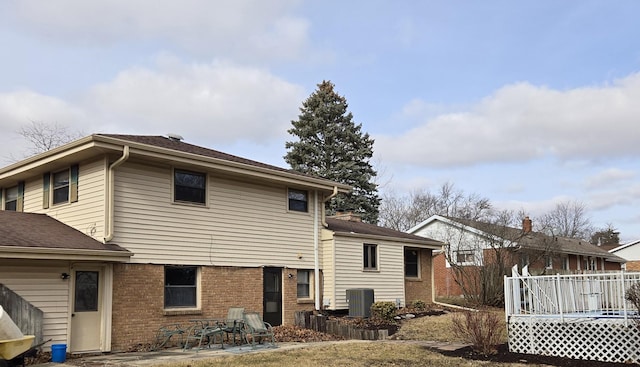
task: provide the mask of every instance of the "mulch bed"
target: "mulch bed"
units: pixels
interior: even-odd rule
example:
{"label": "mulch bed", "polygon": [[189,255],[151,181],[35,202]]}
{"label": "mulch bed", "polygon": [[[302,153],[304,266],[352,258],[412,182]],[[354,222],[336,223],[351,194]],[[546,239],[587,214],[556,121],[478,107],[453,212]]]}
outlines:
{"label": "mulch bed", "polygon": [[476,352],[470,347],[466,347],[455,351],[446,351],[430,349],[446,356],[459,357],[471,360],[487,361],[505,363],[540,364],[563,367],[622,367],[637,366],[637,364],[617,363],[606,362],[586,360],[580,360],[567,358],[515,353],[509,352],[507,343],[498,346],[496,354],[487,356]]}

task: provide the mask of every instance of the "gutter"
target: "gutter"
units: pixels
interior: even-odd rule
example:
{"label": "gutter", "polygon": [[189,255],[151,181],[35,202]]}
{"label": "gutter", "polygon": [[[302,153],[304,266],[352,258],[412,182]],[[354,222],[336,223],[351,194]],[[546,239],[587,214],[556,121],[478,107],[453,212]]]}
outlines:
{"label": "gutter", "polygon": [[105,211],[105,225],[106,231],[104,239],[104,243],[106,243],[113,239],[114,235],[114,219],[113,221],[114,214],[115,198],[114,200],[115,192],[115,185],[114,170],[129,158],[130,149],[128,145],[123,146],[123,155],[116,161],[111,164],[108,169],[108,178],[106,203],[107,207]]}
{"label": "gutter", "polygon": [[320,283],[319,260],[319,237],[318,235],[320,219],[318,217],[319,213],[322,216],[321,221],[324,228],[328,226],[325,220],[325,203],[334,197],[338,194],[338,187],[334,186],[332,194],[322,200],[321,209],[318,208],[318,191],[314,190],[314,201],[315,205],[314,216],[314,290],[315,308],[318,312],[320,309]]}
{"label": "gutter", "polygon": [[337,196],[338,192],[338,187],[336,186],[334,186],[332,194],[323,200],[322,205],[323,203],[321,210],[322,208],[322,224],[324,228],[328,227],[328,225],[325,220],[326,216],[325,212],[326,212],[324,204],[333,198]]}

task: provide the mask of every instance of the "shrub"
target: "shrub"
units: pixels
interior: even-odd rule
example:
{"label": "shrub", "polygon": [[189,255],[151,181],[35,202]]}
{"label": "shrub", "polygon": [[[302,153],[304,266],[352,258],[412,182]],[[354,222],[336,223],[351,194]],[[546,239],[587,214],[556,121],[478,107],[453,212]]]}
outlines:
{"label": "shrub", "polygon": [[453,327],[453,334],[472,344],[474,350],[485,355],[497,354],[496,346],[502,342],[502,338],[505,326],[502,322],[502,318],[497,314],[484,310],[479,311],[466,311],[455,314],[452,319]]}
{"label": "shrub", "polygon": [[[640,315],[640,283],[633,283],[625,293],[625,299],[632,303],[632,304],[636,310]],[[632,319],[636,325],[640,328],[640,319],[636,317]]]}
{"label": "shrub", "polygon": [[417,301],[413,301],[412,306],[415,309],[421,311],[425,310],[426,306],[426,304],[424,301],[420,300],[415,300]]}
{"label": "shrub", "polygon": [[376,302],[372,304],[371,309],[371,317],[374,318],[391,321],[393,320],[394,316],[396,316],[396,306],[394,302],[384,301],[379,301],[381,302]]}

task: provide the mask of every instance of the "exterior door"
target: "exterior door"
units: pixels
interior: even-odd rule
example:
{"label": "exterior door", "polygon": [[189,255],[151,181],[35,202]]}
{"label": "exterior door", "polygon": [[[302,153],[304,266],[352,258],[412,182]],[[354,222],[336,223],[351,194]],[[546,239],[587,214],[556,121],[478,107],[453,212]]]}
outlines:
{"label": "exterior door", "polygon": [[102,272],[97,269],[78,269],[74,271],[74,283],[72,307],[70,351],[75,352],[80,352],[99,351],[100,347],[102,304]]}
{"label": "exterior door", "polygon": [[263,273],[263,319],[273,326],[282,325],[282,268],[266,268],[265,266]]}

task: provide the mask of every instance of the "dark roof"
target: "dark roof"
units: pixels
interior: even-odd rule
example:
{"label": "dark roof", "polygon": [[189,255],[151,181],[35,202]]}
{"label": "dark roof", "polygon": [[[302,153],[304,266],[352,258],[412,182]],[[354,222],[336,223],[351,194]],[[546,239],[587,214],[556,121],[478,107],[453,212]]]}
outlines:
{"label": "dark roof", "polygon": [[478,221],[451,217],[445,217],[448,219],[479,230],[488,234],[494,235],[517,244],[524,248],[545,251],[553,251],[561,253],[601,257],[614,262],[626,262],[622,258],[588,242],[583,240],[563,237],[552,236],[539,232],[532,231],[525,234],[522,229]]}
{"label": "dark roof", "polygon": [[442,242],[428,238],[423,237],[375,225],[362,222],[340,219],[330,218],[326,218],[328,229],[338,233],[349,233],[365,235],[379,236],[391,238],[399,240],[409,240],[413,242],[422,242],[427,245],[440,246],[445,244]]}
{"label": "dark roof", "polygon": [[9,211],[0,211],[0,247],[23,247],[80,250],[111,251],[129,253],[129,251],[115,244],[104,244],[81,232],[55,219],[44,214],[28,213]]}
{"label": "dark roof", "polygon": [[187,153],[228,161],[271,170],[296,174],[301,176],[314,177],[297,171],[296,171],[240,157],[211,149],[187,143],[177,139],[174,139],[163,136],[132,135],[112,134],[97,134],[95,135],[128,141],[162,148]]}

